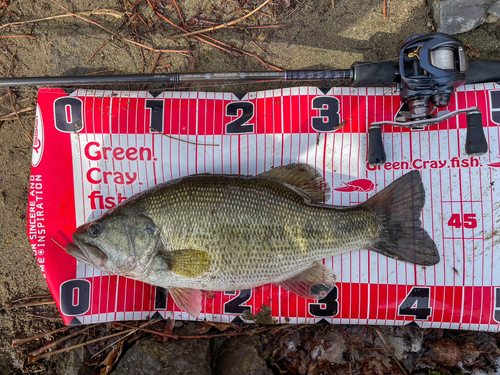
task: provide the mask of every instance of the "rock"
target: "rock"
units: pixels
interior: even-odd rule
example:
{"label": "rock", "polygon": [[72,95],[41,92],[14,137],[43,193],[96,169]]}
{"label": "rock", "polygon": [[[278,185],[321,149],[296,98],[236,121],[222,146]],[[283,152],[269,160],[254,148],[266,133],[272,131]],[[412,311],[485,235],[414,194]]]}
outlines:
{"label": "rock", "polygon": [[318,342],[318,345],[314,347],[310,354],[312,360],[326,360],[331,363],[336,364],[345,364],[346,362],[343,356],[344,351],[347,351],[347,348],[344,342],[338,333],[330,331],[322,332],[315,332],[314,340]]}
{"label": "rock", "polygon": [[[64,357],[58,357],[53,363],[57,374],[66,375],[92,375],[93,367],[88,366],[85,364],[85,360],[90,359],[90,354],[85,347],[81,347],[76,349],[71,350],[65,353]],[[64,346],[70,346],[69,344]]]}
{"label": "rock", "polygon": [[175,340],[170,340],[165,343],[159,341],[155,338],[146,338],[139,341],[123,355],[112,374],[121,375],[121,374],[148,375],[164,374],[167,375],[189,375],[193,374],[202,375],[211,375],[211,359],[209,347],[210,341],[205,339]]}
{"label": "rock", "polygon": [[273,375],[272,371],[267,366],[266,362],[263,358],[263,352],[261,343],[256,337],[250,336],[229,337],[222,345],[218,353],[215,365],[215,373],[219,375],[231,375],[235,374],[242,375]]}
{"label": "rock", "polygon": [[500,0],[495,3],[488,9],[488,13],[489,13],[495,16],[496,17],[500,17]]}
{"label": "rock", "polygon": [[454,367],[458,365],[462,361],[463,357],[462,352],[458,346],[454,341],[447,339],[440,339],[442,340],[435,341],[428,344],[429,348],[430,348],[426,355],[431,360],[435,362],[444,366],[450,367]]}
{"label": "rock", "polygon": [[483,23],[489,9],[499,0],[429,0],[429,3],[433,17],[437,26],[437,31],[452,34],[462,33],[473,29]]}

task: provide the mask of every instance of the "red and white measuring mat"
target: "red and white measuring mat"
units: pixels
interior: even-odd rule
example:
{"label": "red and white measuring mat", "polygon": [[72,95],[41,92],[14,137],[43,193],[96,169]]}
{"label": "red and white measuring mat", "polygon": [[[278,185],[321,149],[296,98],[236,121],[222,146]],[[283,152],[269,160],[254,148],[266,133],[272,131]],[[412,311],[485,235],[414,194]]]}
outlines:
{"label": "red and white measuring mat", "polygon": [[[165,318],[194,319],[177,308],[164,289],[114,275],[108,275],[76,261],[51,239],[65,246],[75,228],[135,194],[161,182],[196,173],[255,175],[274,167],[291,163],[307,163],[322,173],[332,189],[330,204],[345,206],[361,203],[410,170],[419,169],[426,191],[426,202],[422,216],[423,226],[433,238],[441,255],[441,262],[434,267],[424,267],[391,259],[366,250],[353,251],[324,260],[337,274],[338,284],[324,300],[306,300],[273,285],[235,292],[215,292],[213,298],[204,297],[201,319],[228,322],[240,319],[244,310],[254,314],[267,304],[276,323],[316,323],[325,319],[328,323],[405,325],[413,321],[422,327],[451,328],[498,331],[500,324],[500,85],[483,84],[458,88],[448,109],[452,110],[478,106],[482,112],[490,152],[480,157],[469,157],[465,154],[466,118],[464,114],[419,132],[390,126],[382,128],[388,163],[374,168],[367,164],[367,125],[375,121],[393,121],[400,107],[400,98],[392,89],[354,88],[291,88],[242,94],[193,92],[165,92],[158,94],[141,92],[44,89],[39,91],[33,152],[27,232],[34,252],[66,324],[83,324],[119,320],[143,319],[158,314]],[[333,133],[338,124],[346,124]]]}

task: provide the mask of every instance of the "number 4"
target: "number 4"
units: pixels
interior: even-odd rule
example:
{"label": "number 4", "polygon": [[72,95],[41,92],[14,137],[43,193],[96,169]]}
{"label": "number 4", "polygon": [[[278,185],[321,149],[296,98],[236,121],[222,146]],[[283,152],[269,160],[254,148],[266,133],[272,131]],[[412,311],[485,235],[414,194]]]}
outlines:
{"label": "number 4", "polygon": [[416,320],[427,320],[433,311],[430,307],[430,288],[426,287],[413,287],[399,307],[398,311],[399,315],[407,316],[410,315],[414,316]]}

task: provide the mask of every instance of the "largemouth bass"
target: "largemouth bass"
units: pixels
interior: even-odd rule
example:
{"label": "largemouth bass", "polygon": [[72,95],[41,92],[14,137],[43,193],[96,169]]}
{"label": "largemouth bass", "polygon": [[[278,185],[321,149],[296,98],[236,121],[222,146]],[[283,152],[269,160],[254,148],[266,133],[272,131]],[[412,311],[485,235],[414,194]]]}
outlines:
{"label": "largemouth bass", "polygon": [[358,249],[368,249],[390,257],[422,265],[435,265],[440,259],[435,243],[421,226],[420,215],[425,202],[425,191],[418,171],[413,171],[403,176],[362,204],[351,207],[339,207],[323,204],[329,197],[330,188],[321,175],[313,168],[305,164],[292,164],[275,168],[256,176],[212,175],[192,175],[167,182],[140,193],[105,213],[102,217],[77,228],[65,250],[77,259],[101,270],[167,288],[177,305],[193,316],[199,316],[202,306],[202,290],[225,291],[248,289],[273,282],[302,297],[316,299],[324,297],[335,285],[335,276],[332,270],[325,267],[320,260],[336,254]]}

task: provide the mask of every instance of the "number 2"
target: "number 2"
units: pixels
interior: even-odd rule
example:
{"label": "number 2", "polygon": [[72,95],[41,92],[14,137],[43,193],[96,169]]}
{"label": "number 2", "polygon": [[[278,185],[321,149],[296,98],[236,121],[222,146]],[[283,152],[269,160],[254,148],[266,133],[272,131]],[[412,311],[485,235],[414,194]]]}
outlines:
{"label": "number 2", "polygon": [[240,115],[236,119],[226,124],[226,134],[239,134],[254,133],[254,125],[247,123],[254,117],[254,104],[251,102],[231,102],[226,107],[226,116],[234,117]]}
{"label": "number 2", "polygon": [[[243,304],[250,300],[252,293],[252,289],[244,290],[239,291],[239,295],[229,301],[224,303],[224,314],[243,314],[244,311],[248,311],[251,312],[251,306],[244,306]],[[233,292],[225,292],[226,295],[236,294]]]}

